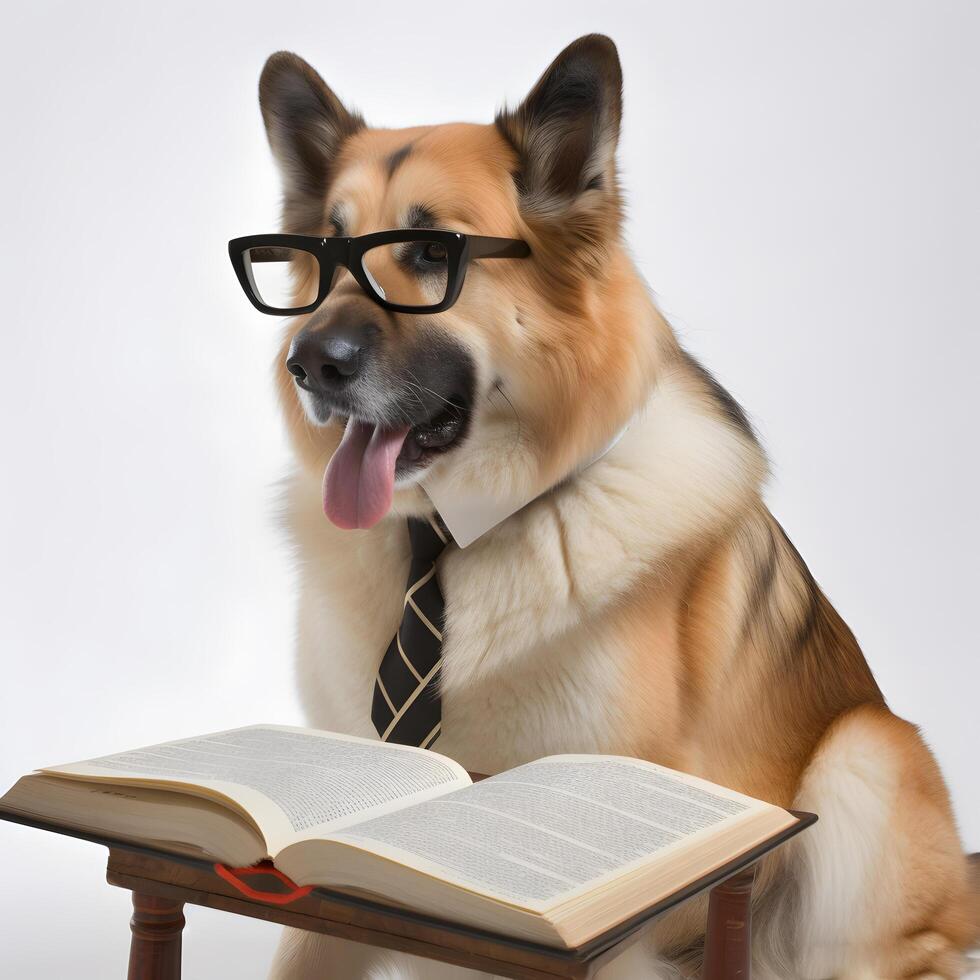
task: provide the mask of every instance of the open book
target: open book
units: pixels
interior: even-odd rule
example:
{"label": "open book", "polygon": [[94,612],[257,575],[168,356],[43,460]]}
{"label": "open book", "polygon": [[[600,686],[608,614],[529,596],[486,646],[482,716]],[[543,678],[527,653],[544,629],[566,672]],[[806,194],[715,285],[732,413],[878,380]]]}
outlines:
{"label": "open book", "polygon": [[163,744],[74,764],[48,768],[21,778],[0,801],[0,807],[18,814],[185,855],[244,867],[268,858],[294,882],[345,890],[464,924],[553,946],[576,947],[794,825],[796,818],[785,810],[652,763],[616,756],[566,755],[544,758],[474,783],[457,763],[435,752],[307,729],[262,725]]}

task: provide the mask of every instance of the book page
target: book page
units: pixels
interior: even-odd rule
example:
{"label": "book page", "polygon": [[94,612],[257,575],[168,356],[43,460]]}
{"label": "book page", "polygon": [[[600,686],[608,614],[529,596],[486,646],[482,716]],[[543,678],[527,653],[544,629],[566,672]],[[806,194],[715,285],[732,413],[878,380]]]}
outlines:
{"label": "book page", "polygon": [[702,836],[711,836],[723,827],[770,805],[653,764],[627,758],[592,756],[555,756],[525,765],[433,800],[349,827],[333,839],[383,856],[509,904],[541,912],[577,894],[593,889]]}
{"label": "book page", "polygon": [[348,736],[282,726],[254,726],[139,749],[74,764],[41,770],[65,777],[181,788],[188,793],[221,800],[254,821],[273,855],[290,842],[310,836],[321,836],[358,820],[388,812],[411,802],[422,801],[471,782],[465,771],[453,761],[429,751]]}

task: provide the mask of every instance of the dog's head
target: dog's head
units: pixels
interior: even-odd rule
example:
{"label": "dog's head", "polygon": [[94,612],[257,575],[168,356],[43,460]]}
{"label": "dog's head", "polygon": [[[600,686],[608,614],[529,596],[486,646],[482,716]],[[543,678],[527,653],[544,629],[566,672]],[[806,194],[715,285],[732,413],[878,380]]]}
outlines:
{"label": "dog's head", "polygon": [[[621,115],[621,73],[615,46],[608,38],[592,34],[573,43],[558,56],[517,109],[501,111],[492,125],[448,124],[397,130],[373,129],[343,103],[306,62],[291,53],[277,53],[268,60],[259,83],[262,112],[284,187],[283,230],[293,234],[348,237],[387,229],[428,228],[524,240],[531,256],[471,262],[458,302],[443,312],[424,315],[387,311],[371,300],[345,269],[319,308],[290,322],[277,371],[296,446],[308,467],[327,468],[324,484],[326,514],[343,527],[370,527],[391,510],[420,513],[430,508],[418,482],[461,496],[473,491],[532,496],[561,479],[617,432],[642,399],[658,355],[646,294],[620,243],[621,207],[614,160]],[[315,295],[315,282],[300,269],[294,280],[299,306]]]}

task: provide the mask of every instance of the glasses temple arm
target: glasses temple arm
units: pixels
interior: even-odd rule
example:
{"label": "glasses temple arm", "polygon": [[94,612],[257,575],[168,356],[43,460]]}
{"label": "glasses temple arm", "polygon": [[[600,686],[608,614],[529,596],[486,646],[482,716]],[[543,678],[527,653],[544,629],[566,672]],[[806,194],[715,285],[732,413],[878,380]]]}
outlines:
{"label": "glasses temple arm", "polygon": [[521,240],[478,236],[467,236],[470,257],[475,259],[488,258],[522,258],[527,257],[532,253],[527,243]]}

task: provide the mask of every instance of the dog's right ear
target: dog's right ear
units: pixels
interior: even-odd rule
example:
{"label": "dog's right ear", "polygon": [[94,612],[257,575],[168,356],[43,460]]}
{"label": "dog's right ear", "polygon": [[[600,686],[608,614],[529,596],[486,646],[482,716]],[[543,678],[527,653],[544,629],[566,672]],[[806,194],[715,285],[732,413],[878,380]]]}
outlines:
{"label": "dog's right ear", "polygon": [[290,52],[281,51],[270,56],[263,69],[259,84],[259,100],[269,142],[282,174],[284,193],[284,221],[289,231],[317,233],[317,229],[308,227],[309,223],[322,221],[322,209],[334,159],[344,141],[364,126],[364,120],[355,112],[349,111],[313,68],[300,57]]}

